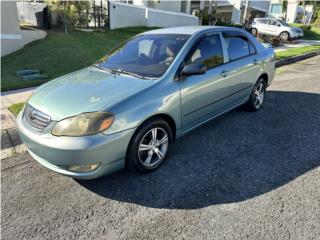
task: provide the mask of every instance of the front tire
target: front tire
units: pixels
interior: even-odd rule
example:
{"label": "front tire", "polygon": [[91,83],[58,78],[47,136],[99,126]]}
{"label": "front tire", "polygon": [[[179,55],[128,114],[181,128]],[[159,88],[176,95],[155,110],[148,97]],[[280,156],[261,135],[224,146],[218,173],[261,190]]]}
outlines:
{"label": "front tire", "polygon": [[138,172],[143,173],[147,173],[153,171],[157,169],[162,165],[169,150],[171,146],[173,137],[171,129],[168,123],[160,118],[155,119],[145,123],[138,129],[132,138],[129,145],[126,158],[126,162],[129,169]]}
{"label": "front tire", "polygon": [[262,78],[260,78],[256,83],[250,95],[249,101],[247,102],[246,106],[249,111],[256,111],[260,109],[262,107],[265,96],[266,90],[266,83],[264,79]]}

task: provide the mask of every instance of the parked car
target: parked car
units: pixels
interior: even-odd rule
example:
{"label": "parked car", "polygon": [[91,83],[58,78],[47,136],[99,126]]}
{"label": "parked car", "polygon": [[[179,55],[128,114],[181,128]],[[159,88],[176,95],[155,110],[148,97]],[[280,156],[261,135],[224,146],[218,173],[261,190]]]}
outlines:
{"label": "parked car", "polygon": [[19,133],[31,156],[41,164],[54,171],[70,177],[86,179],[95,178],[118,170],[126,166],[139,172],[147,172],[157,169],[164,161],[173,141],[212,119],[237,107],[243,105],[253,111],[260,109],[263,103],[267,86],[271,85],[275,72],[275,59],[273,49],[264,47],[249,33],[237,28],[192,26],[162,29],[146,32],[131,39],[117,47],[94,65],[58,78],[39,87],[25,105],[24,109],[17,118]]}
{"label": "parked car", "polygon": [[255,18],[250,26],[251,32],[254,36],[257,36],[258,32],[260,34],[274,36],[279,37],[282,41],[286,41],[298,39],[302,37],[303,37],[303,31],[301,28],[293,27],[289,26],[285,21],[280,19],[266,18]]}

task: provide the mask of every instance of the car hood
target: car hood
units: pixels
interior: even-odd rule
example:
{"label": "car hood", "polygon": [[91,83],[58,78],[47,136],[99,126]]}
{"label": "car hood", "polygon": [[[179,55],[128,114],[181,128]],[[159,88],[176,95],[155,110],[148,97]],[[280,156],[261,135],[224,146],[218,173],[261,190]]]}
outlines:
{"label": "car hood", "polygon": [[80,113],[98,111],[103,109],[107,109],[113,105],[118,103],[155,83],[155,80],[145,80],[123,75],[114,75],[92,67],[90,67],[66,75],[58,78],[40,87],[35,92],[28,102],[33,107],[50,116],[52,120],[58,121],[62,119],[80,114]]}

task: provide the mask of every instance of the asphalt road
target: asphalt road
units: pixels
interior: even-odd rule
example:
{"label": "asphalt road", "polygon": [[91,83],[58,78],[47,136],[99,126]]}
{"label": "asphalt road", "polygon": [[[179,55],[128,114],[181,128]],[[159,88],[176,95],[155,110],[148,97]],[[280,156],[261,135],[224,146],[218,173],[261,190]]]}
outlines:
{"label": "asphalt road", "polygon": [[319,239],[320,231],[320,56],[299,63],[278,69],[278,74],[274,83],[269,89],[264,107],[260,112],[250,113],[238,109],[221,117],[194,131],[176,142],[167,161],[160,170],[148,175],[138,175],[124,171],[93,181],[78,181],[55,174],[39,165],[26,154],[2,160],[2,190],[2,239],[206,239]]}

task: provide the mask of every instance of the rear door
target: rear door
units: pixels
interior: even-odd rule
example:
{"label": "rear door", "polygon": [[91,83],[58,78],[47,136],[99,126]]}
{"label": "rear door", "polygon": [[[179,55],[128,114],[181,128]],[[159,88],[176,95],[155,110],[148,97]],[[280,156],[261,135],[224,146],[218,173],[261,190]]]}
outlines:
{"label": "rear door", "polygon": [[257,24],[258,24],[257,28],[259,33],[266,34],[268,31],[268,19],[257,19]]}
{"label": "rear door", "polygon": [[281,26],[281,25],[277,20],[273,19],[268,19],[268,23],[266,28],[267,30],[268,35],[274,36],[278,36],[279,34],[279,30]]}
{"label": "rear door", "polygon": [[228,57],[228,63],[225,64],[225,69],[228,73],[229,81],[229,101],[230,105],[236,105],[244,100],[249,97],[253,85],[257,80],[259,76],[259,64],[260,64],[255,47],[245,34],[238,31],[227,31],[223,33],[224,42]]}

